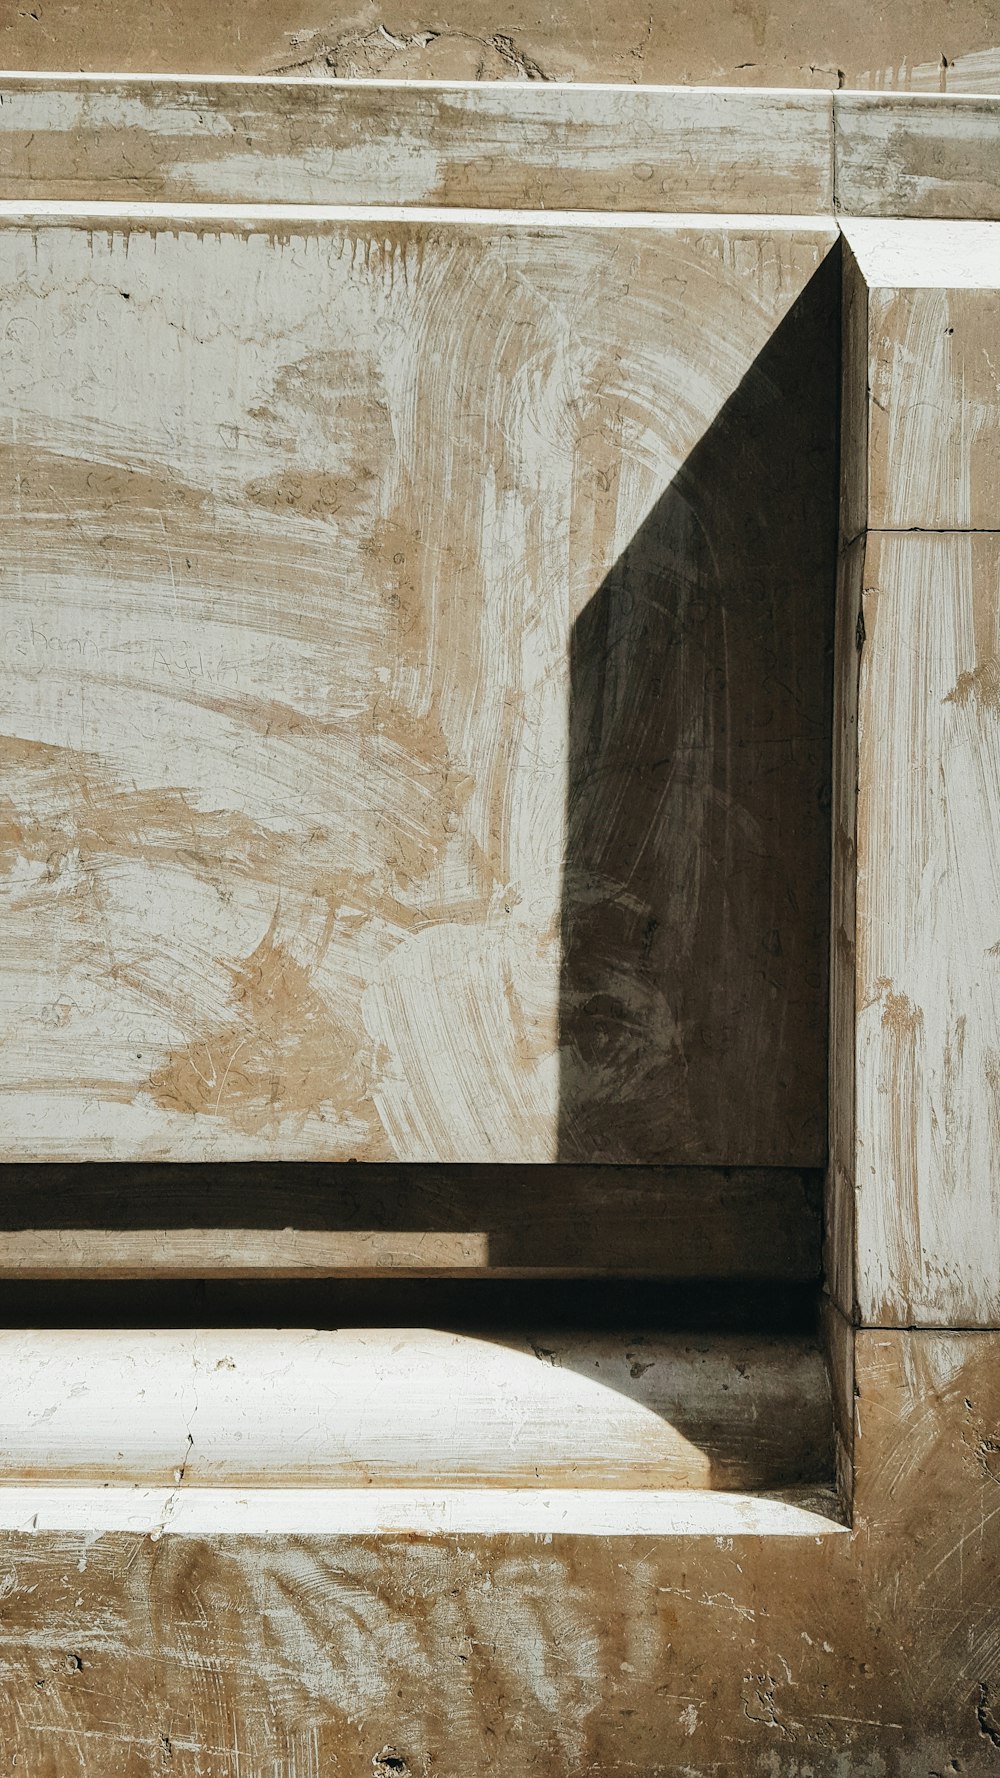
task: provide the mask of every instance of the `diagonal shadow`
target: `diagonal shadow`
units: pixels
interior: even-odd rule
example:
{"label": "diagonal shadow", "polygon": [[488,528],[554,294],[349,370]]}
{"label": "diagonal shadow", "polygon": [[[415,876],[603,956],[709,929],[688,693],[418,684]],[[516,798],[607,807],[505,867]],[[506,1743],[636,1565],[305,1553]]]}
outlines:
{"label": "diagonal shadow", "polygon": [[[825,1162],[826,1000],[831,661],[837,515],[839,266],[830,254],[579,617],[572,636],[568,821],[561,925],[559,1159],[569,1167],[56,1166],[0,1169],[0,1229],[109,1230],[210,1229],[482,1232],[490,1266],[580,1270],[575,1278],[227,1277],[6,1282],[0,1296],[0,1326],[452,1326],[522,1351],[528,1328],[636,1329],[595,1385],[593,1351],[569,1343],[559,1362],[605,1393],[665,1414],[645,1378],[651,1328],[809,1335],[817,1284],[808,1240],[778,1256],[763,1234],[749,1264],[750,1228],[776,1179],[708,1179],[707,1168],[784,1170],[781,1203],[818,1229],[814,1171]],[[824,1402],[812,1401],[812,1443],[774,1441],[774,1485],[825,1476],[830,1463]],[[697,1446],[705,1434],[703,1403],[681,1396],[669,1406],[670,1426]],[[633,1260],[645,1232],[646,1278],[593,1277],[615,1267],[613,1227]],[[792,1383],[770,1402],[775,1426],[801,1424],[802,1403]],[[711,1445],[712,1485],[728,1486],[744,1448],[735,1437],[726,1462]],[[655,1163],[610,1182],[601,1164]],[[791,1350],[778,1349],[766,1376],[782,1375]],[[680,1276],[674,1244],[689,1255]]]}
{"label": "diagonal shadow", "polygon": [[[580,616],[572,638],[571,752],[562,929],[560,1159],[567,1167],[219,1166],[62,1166],[0,1168],[0,1227],[19,1228],[483,1231],[491,1267],[614,1271],[612,1228],[633,1256],[644,1226],[650,1280],[422,1279],[368,1279],[219,1279],[59,1284],[5,1283],[1,1320],[64,1318],[77,1325],[157,1321],[334,1325],[345,1320],[470,1326],[655,1325],[804,1329],[812,1323],[818,1248],[804,1237],[782,1254],[766,1228],[752,1236],[766,1192],[818,1235],[817,1172],[825,1160],[826,980],[831,653],[836,534],[839,264],[830,254]],[[651,1166],[610,1178],[597,1163],[642,1161],[677,1169],[660,1175]],[[757,1166],[769,1171],[737,1180],[727,1170]],[[681,1275],[675,1248],[698,1252]]]}
{"label": "diagonal shadow", "polygon": [[839,327],[839,264],[833,252],[820,267],[578,619],[572,637],[569,783],[562,930],[559,1157],[562,1161],[820,1166],[826,1155],[826,999],[832,639],[837,526]]}

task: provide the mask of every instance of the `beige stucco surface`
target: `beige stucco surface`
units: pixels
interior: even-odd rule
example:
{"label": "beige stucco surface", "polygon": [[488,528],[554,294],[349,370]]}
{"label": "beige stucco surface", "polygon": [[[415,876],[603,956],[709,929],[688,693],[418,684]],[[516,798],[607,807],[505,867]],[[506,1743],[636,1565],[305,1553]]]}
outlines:
{"label": "beige stucco surface", "polygon": [[87,213],[5,228],[0,243],[0,357],[9,403],[0,427],[0,495],[8,510],[5,613],[2,1019],[21,1037],[0,1056],[3,1159],[823,1164],[826,634],[832,602],[836,300],[833,227],[563,225],[262,219],[246,227],[189,216],[95,227]]}
{"label": "beige stucco surface", "polygon": [[836,88],[847,86],[929,91],[995,91],[1000,67],[1000,8],[991,0],[901,0],[862,9],[849,0],[674,0],[670,5],[630,0],[604,10],[585,0],[523,1],[497,10],[484,0],[451,0],[437,7],[367,4],[351,10],[322,0],[224,0],[210,8],[191,0],[113,0],[81,5],[75,0],[25,0],[0,16],[0,67],[34,69],[263,73],[280,69],[387,78],[560,79]]}
{"label": "beige stucco surface", "polygon": [[[997,1632],[1000,1334],[871,1330],[858,1335],[856,1397],[842,1418],[854,1421],[855,1523],[850,1537],[799,1539],[241,1539],[15,1534],[0,1539],[0,1758],[8,1769],[48,1778],[154,1774],[444,1778],[484,1774],[613,1778],[986,1778],[1000,1768],[1000,1659]],[[364,9],[334,16],[326,6],[56,5],[27,0],[0,20],[0,63],[12,68],[330,72],[341,75],[715,82],[983,91],[1000,85],[1000,11],[984,4],[773,7],[747,0],[650,9],[626,4],[599,18],[588,4],[505,11],[470,5],[431,15]]]}
{"label": "beige stucco surface", "polygon": [[216,1538],[9,1534],[0,1545],[0,1740],[6,1769],[42,1777],[322,1778],[327,1774],[407,1778],[898,1778],[989,1778],[1000,1762],[1000,1685],[996,1630],[996,1544],[1000,1510],[998,1335],[866,1333],[859,1340],[856,1530],[821,1538],[354,1537]]}

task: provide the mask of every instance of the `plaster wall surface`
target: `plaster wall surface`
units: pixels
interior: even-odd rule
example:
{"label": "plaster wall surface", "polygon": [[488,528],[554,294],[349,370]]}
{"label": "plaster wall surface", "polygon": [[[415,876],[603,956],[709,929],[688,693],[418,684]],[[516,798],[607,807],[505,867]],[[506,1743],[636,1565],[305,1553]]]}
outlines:
{"label": "plaster wall surface", "polygon": [[364,4],[352,9],[318,0],[225,0],[210,7],[189,0],[114,0],[80,5],[74,0],[21,0],[0,18],[0,67],[133,72],[319,73],[362,78],[613,81],[969,92],[995,92],[1000,68],[1000,7],[992,0],[892,0],[875,7],[859,7],[850,0],[673,0],[669,5],[630,0],[604,10],[585,0],[526,1],[498,10],[485,0],[449,0],[442,6]]}
{"label": "plaster wall surface", "polygon": [[1000,1694],[996,1594],[1000,1483],[1000,1335],[869,1332],[858,1338],[855,1531],[819,1538],[327,1537],[264,1538],[8,1533],[0,1545],[0,1745],[6,1769],[42,1778],[137,1778],[170,1773],[172,1778],[326,1778],[326,1774],[418,1778],[816,1778],[989,1778],[1000,1766]]}
{"label": "plaster wall surface", "polygon": [[[253,1773],[275,1778],[376,1773],[377,1778],[464,1778],[470,1773],[618,1778],[986,1778],[1000,1770],[1000,1530],[1000,1333],[885,1327],[854,1332],[829,1311],[855,1362],[837,1378],[838,1434],[854,1461],[854,1523],[850,1533],[804,1538],[219,1538],[8,1532],[0,1540],[0,1760],[40,1778],[177,1773],[189,1778]],[[844,13],[675,12],[660,21],[619,12],[601,44],[563,15],[496,21],[471,11],[447,25],[361,14],[345,21],[272,9],[73,11],[37,6],[8,21],[2,59],[12,66],[299,68],[333,73],[700,80],[937,87],[994,80],[997,23],[987,8],[949,8],[945,18],[957,41],[940,48],[941,14],[926,7],[848,20]]]}

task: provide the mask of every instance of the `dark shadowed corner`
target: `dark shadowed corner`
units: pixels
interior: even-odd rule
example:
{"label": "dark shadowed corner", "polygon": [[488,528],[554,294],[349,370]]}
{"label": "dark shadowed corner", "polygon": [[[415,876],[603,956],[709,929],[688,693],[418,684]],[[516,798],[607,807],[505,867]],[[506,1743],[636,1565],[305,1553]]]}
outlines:
{"label": "dark shadowed corner", "polygon": [[571,1162],[822,1166],[825,1156],[832,643],[838,500],[839,252],[831,251],[577,620],[572,637],[568,829],[562,912],[560,1160]]}

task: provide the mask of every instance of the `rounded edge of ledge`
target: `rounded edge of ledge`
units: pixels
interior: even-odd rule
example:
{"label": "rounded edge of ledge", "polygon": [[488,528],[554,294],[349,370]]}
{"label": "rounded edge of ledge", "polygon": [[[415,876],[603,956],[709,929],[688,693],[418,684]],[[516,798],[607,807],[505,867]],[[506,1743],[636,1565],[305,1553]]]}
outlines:
{"label": "rounded edge of ledge", "polygon": [[408,1538],[526,1536],[547,1541],[556,1536],[732,1539],[742,1537],[824,1537],[848,1532],[834,1491],[817,1488],[762,1495],[703,1490],[449,1488],[277,1488],[77,1486],[40,1484],[0,1485],[0,1534],[84,1534],[89,1538],[122,1532],[157,1539],[164,1535],[215,1536],[404,1537]]}

